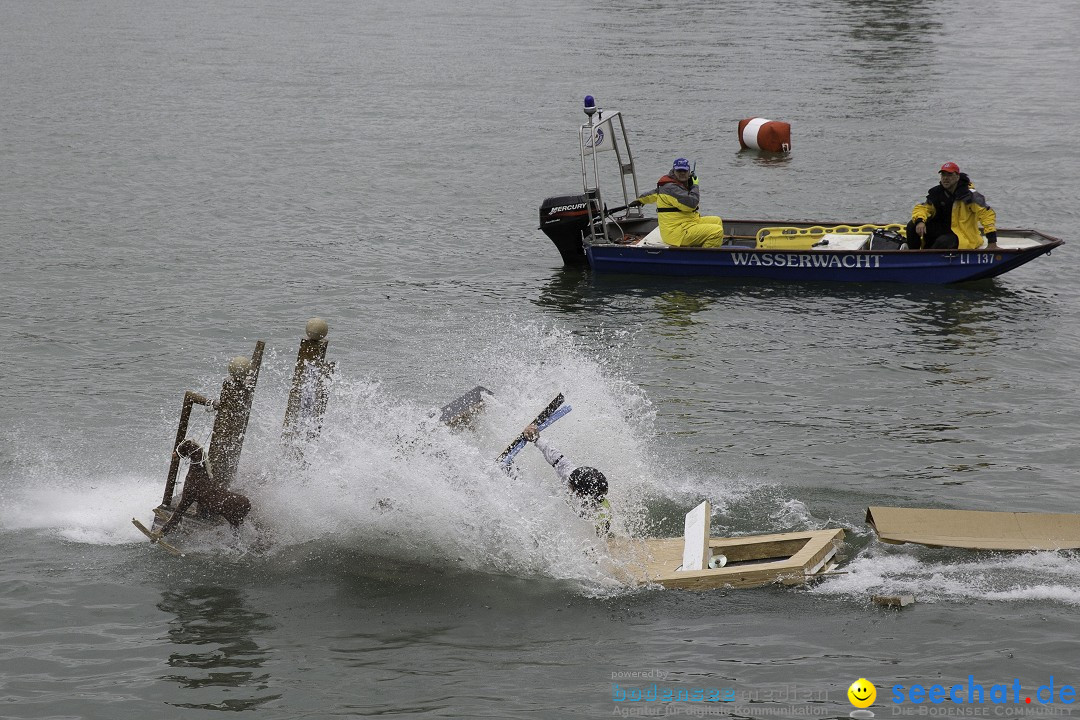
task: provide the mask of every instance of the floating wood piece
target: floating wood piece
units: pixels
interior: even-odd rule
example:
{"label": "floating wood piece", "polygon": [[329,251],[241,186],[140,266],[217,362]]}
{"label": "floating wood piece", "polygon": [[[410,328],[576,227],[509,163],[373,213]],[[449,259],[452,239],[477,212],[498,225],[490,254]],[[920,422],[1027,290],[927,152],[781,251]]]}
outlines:
{"label": "floating wood piece", "polygon": [[909,605],[914,604],[915,600],[914,595],[906,595],[892,596],[876,595],[871,597],[872,602],[877,605],[883,607],[900,609]]}
{"label": "floating wood piece", "polygon": [[691,571],[680,570],[684,543],[682,538],[648,539],[640,541],[612,541],[614,555],[624,557],[636,580],[645,583],[657,583],[665,587],[693,590],[706,590],[726,587],[741,588],[756,587],[777,582],[789,585],[804,584],[815,576],[829,572],[834,566],[831,561],[844,537],[843,529],[710,539],[710,550],[714,555],[723,554],[727,559],[727,564],[720,568]]}
{"label": "floating wood piece", "polygon": [[157,536],[148,529],[137,519],[133,517],[132,521],[133,525],[149,538],[150,542],[158,546],[177,557],[185,557],[184,553],[174,546]]}
{"label": "floating wood piece", "polygon": [[[789,585],[804,584],[813,577],[830,572],[835,566],[834,558],[844,538],[844,531],[840,529],[772,534],[727,538],[708,538],[708,523],[698,523],[703,513],[707,521],[708,503],[703,503],[688,514],[696,517],[686,524],[687,531],[683,538],[633,540],[629,539],[614,539],[608,542],[613,555],[622,561],[633,580],[643,583],[656,583],[668,588],[695,590],[756,587],[777,582]],[[727,565],[713,568],[708,567],[709,559],[723,555]],[[707,563],[699,569],[686,569],[684,565],[696,566],[699,559]]]}
{"label": "floating wood piece", "polygon": [[447,404],[440,409],[440,421],[452,427],[466,424],[472,420],[483,408],[485,396],[494,395],[491,391],[484,387],[479,385]]}
{"label": "floating wood piece", "polygon": [[328,325],[324,319],[315,317],[308,320],[305,329],[306,338],[301,340],[293,375],[291,388],[283,424],[282,441],[293,446],[299,454],[303,442],[313,440],[320,434],[325,411],[328,401],[330,384],[336,365],[326,361]]}
{"label": "floating wood piece", "polygon": [[1051,514],[1016,512],[1001,512],[872,506],[867,508],[866,521],[875,531],[883,542],[897,544],[910,542],[935,547],[953,547],[969,549],[1017,550],[1051,550],[1080,548],[1080,514]]}

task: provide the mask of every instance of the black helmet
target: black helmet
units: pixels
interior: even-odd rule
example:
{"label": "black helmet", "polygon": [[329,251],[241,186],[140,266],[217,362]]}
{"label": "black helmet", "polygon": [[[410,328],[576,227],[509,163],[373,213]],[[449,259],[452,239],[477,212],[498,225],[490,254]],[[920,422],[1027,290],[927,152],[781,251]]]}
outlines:
{"label": "black helmet", "polygon": [[603,473],[596,468],[585,466],[577,468],[571,473],[568,484],[570,490],[580,496],[594,499],[598,501],[604,499],[608,491],[608,483]]}

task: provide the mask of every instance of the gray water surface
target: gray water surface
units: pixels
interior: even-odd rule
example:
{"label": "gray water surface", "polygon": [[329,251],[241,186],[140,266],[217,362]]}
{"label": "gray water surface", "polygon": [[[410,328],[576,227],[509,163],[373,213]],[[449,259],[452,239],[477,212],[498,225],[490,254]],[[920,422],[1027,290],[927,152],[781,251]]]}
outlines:
{"label": "gray water surface", "polygon": [[[1076,448],[1080,414],[1080,297],[1071,267],[1080,173],[1073,70],[1080,14],[1073,3],[820,2],[815,4],[590,2],[137,3],[0,1],[0,458],[0,716],[16,718],[200,718],[247,710],[262,717],[569,717],[658,712],[745,718],[849,716],[848,685],[864,676],[878,687],[877,716],[914,714],[931,706],[891,703],[892,686],[960,682],[1076,685],[1080,565],[1074,553],[981,553],[879,544],[863,520],[868,504],[1078,513]],[[647,187],[679,155],[696,161],[704,210],[726,217],[905,221],[947,159],[969,173],[1007,227],[1033,227],[1067,239],[1062,249],[997,279],[960,287],[878,287],[595,276],[568,268],[536,226],[541,199],[580,191],[576,133],[584,94],[626,114],[641,182]],[[714,503],[714,535],[841,527],[848,533],[843,571],[812,587],[686,593],[625,587],[535,451],[527,447],[512,481],[488,462],[560,390],[575,409],[548,433],[569,456],[605,470],[622,532],[679,535],[684,513],[705,497]],[[264,553],[222,537],[183,540],[191,555],[179,561],[149,547],[129,522],[158,504],[184,390],[216,395],[230,357],[250,353],[258,338],[268,347],[238,481],[274,545]],[[278,441],[292,364],[306,318],[325,316],[338,375],[322,439],[302,468],[282,456]],[[738,151],[737,121],[758,115],[792,123],[793,151],[781,159]],[[428,412],[479,383],[496,392],[474,429],[452,433],[431,423]],[[687,690],[732,689],[732,702],[615,703],[616,689],[654,684]],[[919,601],[900,613],[876,608],[869,597],[906,592]],[[984,707],[1014,715],[1072,708],[1022,703]],[[211,418],[197,413],[192,433],[207,435]]]}

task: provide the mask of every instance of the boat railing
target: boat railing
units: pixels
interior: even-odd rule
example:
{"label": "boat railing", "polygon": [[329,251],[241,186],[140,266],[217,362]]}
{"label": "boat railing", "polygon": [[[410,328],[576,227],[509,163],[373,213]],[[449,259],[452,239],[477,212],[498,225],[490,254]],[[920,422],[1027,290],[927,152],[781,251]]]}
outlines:
{"label": "boat railing", "polygon": [[[627,206],[639,193],[635,168],[621,111],[603,110],[595,106],[592,96],[586,96],[584,110],[589,120],[579,128],[579,138],[582,180],[588,213],[590,243],[610,242],[606,219],[607,210],[600,186],[601,167],[611,164],[601,158],[601,153],[612,152],[617,167],[623,207]],[[628,209],[628,214],[642,217],[639,208]]]}

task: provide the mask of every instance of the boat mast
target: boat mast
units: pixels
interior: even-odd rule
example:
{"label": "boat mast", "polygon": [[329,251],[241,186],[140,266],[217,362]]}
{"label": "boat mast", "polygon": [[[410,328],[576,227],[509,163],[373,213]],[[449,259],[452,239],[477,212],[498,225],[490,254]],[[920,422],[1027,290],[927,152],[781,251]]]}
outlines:
{"label": "boat mast", "polygon": [[584,111],[589,120],[579,129],[579,139],[583,188],[589,216],[589,236],[593,242],[609,242],[605,218],[607,214],[600,189],[598,153],[613,150],[619,170],[619,176],[623,203],[620,209],[624,209],[639,193],[635,168],[623,120],[620,111],[604,111],[596,106],[593,96],[587,95],[584,100]]}

